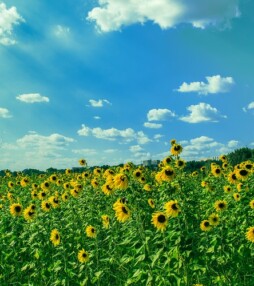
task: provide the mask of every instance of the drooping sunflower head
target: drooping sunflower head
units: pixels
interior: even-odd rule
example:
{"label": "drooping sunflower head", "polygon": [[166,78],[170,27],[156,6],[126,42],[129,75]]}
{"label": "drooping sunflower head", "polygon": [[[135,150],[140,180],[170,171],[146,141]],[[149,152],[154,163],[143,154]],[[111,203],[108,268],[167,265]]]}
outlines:
{"label": "drooping sunflower head", "polygon": [[170,166],[167,166],[163,168],[161,172],[162,180],[165,181],[170,181],[174,178],[176,174],[174,169]]}
{"label": "drooping sunflower head", "polygon": [[218,211],[222,211],[226,209],[227,207],[227,202],[224,200],[217,200],[214,204],[214,206],[217,212]]}
{"label": "drooping sunflower head", "polygon": [[119,173],[114,176],[114,183],[115,189],[123,190],[127,188],[128,186],[128,179],[127,175],[126,175],[122,173]]}
{"label": "drooping sunflower head", "polygon": [[163,232],[164,231],[165,231],[168,221],[166,214],[163,212],[157,212],[153,213],[151,221],[155,228],[158,228],[156,229]]}
{"label": "drooping sunflower head", "polygon": [[23,215],[26,221],[32,221],[34,219],[35,215],[35,210],[32,210],[31,207],[28,207],[24,210]]}
{"label": "drooping sunflower head", "polygon": [[108,229],[109,227],[109,216],[107,215],[103,215],[101,216],[103,227],[103,228]]}
{"label": "drooping sunflower head", "polygon": [[175,161],[175,164],[178,169],[183,169],[185,167],[186,163],[183,159],[179,159]]}
{"label": "drooping sunflower head", "polygon": [[151,199],[148,199],[148,203],[151,208],[155,208],[155,204],[153,199],[149,198]]}
{"label": "drooping sunflower head", "polygon": [[173,162],[173,158],[170,156],[165,157],[162,161],[163,165],[166,166]]}
{"label": "drooping sunflower head", "polygon": [[51,205],[49,201],[47,200],[43,200],[41,204],[41,209],[46,212],[49,212],[51,208]]}

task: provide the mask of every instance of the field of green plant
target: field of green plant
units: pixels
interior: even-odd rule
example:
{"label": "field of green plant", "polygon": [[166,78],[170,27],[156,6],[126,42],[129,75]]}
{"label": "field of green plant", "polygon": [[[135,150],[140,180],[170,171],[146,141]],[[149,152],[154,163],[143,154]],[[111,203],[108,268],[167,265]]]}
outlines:
{"label": "field of green plant", "polygon": [[0,285],[29,285],[33,286],[46,285],[102,285],[153,285],[157,286],[170,285],[213,285],[254,286],[254,162],[245,161],[235,166],[229,164],[225,155],[220,155],[220,163],[213,163],[192,173],[185,172],[185,161],[180,158],[182,147],[175,140],[171,140],[171,148],[168,156],[161,161],[157,170],[152,171],[148,168],[128,163],[121,167],[88,169],[84,159],[79,162],[84,169],[82,173],[76,173],[68,169],[63,173],[46,174],[26,176],[20,172],[16,175],[8,171],[0,180]]}

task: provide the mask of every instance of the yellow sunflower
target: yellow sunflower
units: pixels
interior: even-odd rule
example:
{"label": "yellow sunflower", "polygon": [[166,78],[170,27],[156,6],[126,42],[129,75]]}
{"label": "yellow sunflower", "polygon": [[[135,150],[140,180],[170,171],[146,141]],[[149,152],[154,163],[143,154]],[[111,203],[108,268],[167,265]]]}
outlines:
{"label": "yellow sunflower", "polygon": [[101,216],[103,227],[103,228],[108,229],[109,227],[109,216],[107,215],[103,215]]}
{"label": "yellow sunflower", "polygon": [[24,210],[23,215],[26,221],[32,221],[34,219],[35,215],[35,211],[32,210],[31,207],[28,207]]}
{"label": "yellow sunflower", "polygon": [[85,263],[89,261],[89,256],[88,252],[83,249],[81,249],[78,253],[78,261],[82,263]]}
{"label": "yellow sunflower", "polygon": [[120,173],[114,176],[114,183],[115,189],[123,190],[127,188],[128,186],[128,178],[125,174],[121,173]]}
{"label": "yellow sunflower", "polygon": [[118,203],[114,208],[115,211],[115,215],[118,221],[122,223],[126,222],[129,218],[130,220],[131,215],[131,211],[130,210],[126,205],[122,203]]}
{"label": "yellow sunflower", "polygon": [[227,207],[227,202],[224,200],[217,200],[214,204],[214,206],[217,212],[218,211],[222,211],[226,209]]}
{"label": "yellow sunflower", "polygon": [[165,212],[168,217],[177,217],[180,211],[180,206],[179,208],[178,201],[176,200],[171,200],[164,204],[164,206]]}
{"label": "yellow sunflower", "polygon": [[254,200],[251,200],[249,204],[249,205],[253,210],[254,208]]}
{"label": "yellow sunflower", "polygon": [[210,220],[203,220],[200,224],[200,229],[203,231],[210,231],[212,227],[209,221]]}
{"label": "yellow sunflower", "polygon": [[10,208],[10,212],[12,215],[13,216],[21,216],[22,214],[22,205],[18,203],[15,203],[11,205]]}
{"label": "yellow sunflower", "polygon": [[155,204],[153,199],[149,198],[151,199],[148,199],[148,203],[151,208],[155,208]]}
{"label": "yellow sunflower", "polygon": [[217,226],[219,223],[219,218],[218,214],[214,213],[213,213],[209,216],[208,220],[210,224],[210,225],[215,226]]}
{"label": "yellow sunflower", "polygon": [[90,225],[86,227],[85,232],[86,230],[86,235],[91,238],[95,238],[97,234],[96,231],[96,229],[92,226]]}
{"label": "yellow sunflower", "polygon": [[81,166],[86,166],[87,164],[86,160],[85,159],[81,159],[80,158],[79,163]]}
{"label": "yellow sunflower", "polygon": [[183,149],[181,145],[176,143],[174,144],[173,144],[170,150],[170,152],[171,154],[176,156],[180,154],[181,153]]}
{"label": "yellow sunflower", "polygon": [[240,201],[241,198],[239,193],[235,193],[234,192],[233,197],[235,200],[236,201]]}
{"label": "yellow sunflower", "polygon": [[157,212],[153,213],[151,221],[155,228],[156,226],[157,230],[162,231],[162,232],[165,231],[168,221],[166,214],[163,212]]}
{"label": "yellow sunflower", "polygon": [[254,242],[254,227],[250,227],[247,229],[246,236],[247,240],[251,241],[249,242]]}
{"label": "yellow sunflower", "polygon": [[51,232],[50,239],[54,246],[56,246],[60,244],[60,235],[57,229],[53,229]]}
{"label": "yellow sunflower", "polygon": [[47,200],[43,200],[41,204],[41,209],[46,212],[49,212],[51,208],[51,205],[49,201]]}

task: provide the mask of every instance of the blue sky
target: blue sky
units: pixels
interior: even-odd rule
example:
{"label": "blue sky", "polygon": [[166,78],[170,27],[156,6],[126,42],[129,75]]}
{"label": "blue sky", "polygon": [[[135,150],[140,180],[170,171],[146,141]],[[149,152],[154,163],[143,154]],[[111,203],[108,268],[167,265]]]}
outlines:
{"label": "blue sky", "polygon": [[237,148],[254,146],[254,133],[251,128],[254,121],[254,56],[253,19],[254,3],[249,0],[149,0],[60,1],[12,0],[0,2],[0,131],[1,149],[0,169],[21,170],[28,168],[46,169],[50,167],[63,168],[78,166],[78,159],[85,158],[89,165],[116,164],[131,161],[138,164],[147,159],[161,159],[169,154],[170,140],[175,139],[183,145],[182,157],[187,160],[197,160],[216,156],[230,152]]}

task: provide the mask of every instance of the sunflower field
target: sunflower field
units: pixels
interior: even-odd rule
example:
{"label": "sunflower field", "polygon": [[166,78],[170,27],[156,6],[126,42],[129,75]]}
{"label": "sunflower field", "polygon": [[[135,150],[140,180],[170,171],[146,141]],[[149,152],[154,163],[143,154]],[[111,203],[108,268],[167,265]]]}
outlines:
{"label": "sunflower field", "polygon": [[172,139],[169,155],[160,162],[156,170],[128,163],[122,167],[98,168],[88,168],[84,159],[78,161],[82,167],[82,173],[67,169],[64,174],[60,172],[29,175],[7,171],[0,179],[0,286],[19,285],[26,286],[55,285],[114,285],[118,286],[131,285],[177,285],[204,286],[213,285],[254,286],[254,163],[249,160],[233,166],[228,163],[226,155],[221,155],[219,163],[213,163],[191,173],[185,171],[186,162],[181,158],[182,146]]}

